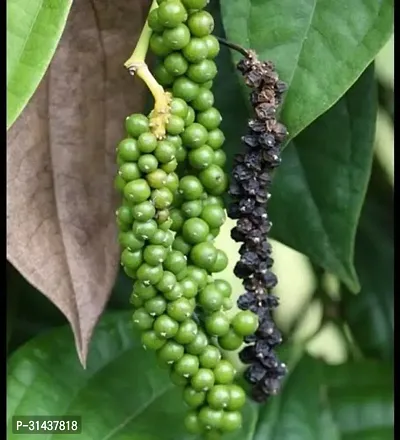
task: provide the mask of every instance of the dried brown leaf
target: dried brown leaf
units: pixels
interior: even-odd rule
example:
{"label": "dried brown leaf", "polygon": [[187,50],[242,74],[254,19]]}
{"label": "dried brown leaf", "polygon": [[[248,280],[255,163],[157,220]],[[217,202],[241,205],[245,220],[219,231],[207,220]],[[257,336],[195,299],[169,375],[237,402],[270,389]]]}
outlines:
{"label": "dried brown leaf", "polygon": [[118,252],[115,223],[116,198],[113,186],[115,147],[123,135],[123,123],[126,116],[143,108],[145,94],[139,81],[130,77],[123,67],[137,40],[148,9],[148,1],[128,0],[80,0],[74,2],[63,37],[47,73],[31,101],[8,133],[7,150],[7,258],[28,280],[54,303],[67,317],[72,327],[80,360],[85,365],[88,346],[94,326],[103,310],[112,288],[118,266]]}

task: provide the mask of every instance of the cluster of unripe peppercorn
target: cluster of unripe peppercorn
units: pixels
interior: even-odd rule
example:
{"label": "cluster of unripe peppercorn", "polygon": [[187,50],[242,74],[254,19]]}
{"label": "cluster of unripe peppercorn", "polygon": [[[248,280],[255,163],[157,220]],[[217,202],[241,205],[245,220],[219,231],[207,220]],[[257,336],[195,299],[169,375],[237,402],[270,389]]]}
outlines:
{"label": "cluster of unripe peppercorn", "polygon": [[122,196],[122,204],[117,212],[122,265],[127,275],[134,280],[131,301],[134,308],[133,321],[142,332],[142,344],[146,349],[155,350],[159,362],[169,369],[172,382],[183,389],[183,398],[190,409],[185,420],[188,431],[195,434],[202,434],[211,439],[218,438],[222,433],[237,430],[242,424],[241,409],[246,399],[244,390],[235,384],[236,372],[231,362],[223,357],[223,350],[238,350],[246,337],[255,333],[259,324],[257,315],[249,310],[240,310],[231,319],[226,312],[233,307],[231,299],[232,288],[228,282],[214,275],[227,268],[228,258],[224,251],[216,248],[214,241],[226,219],[222,195],[228,190],[228,178],[223,169],[227,157],[223,150],[224,136],[219,127],[222,117],[214,105],[214,96],[210,88],[218,70],[213,59],[219,54],[219,41],[211,34],[214,27],[213,17],[204,10],[209,0],[158,0],[158,7],[152,9],[147,20],[152,32],[149,45],[151,51],[160,58],[153,75],[159,84],[165,88],[169,110],[165,114],[165,135],[160,136],[153,112],[148,115],[136,114],[129,116],[125,123],[127,137],[118,144],[117,153],[118,173],[115,183]]}

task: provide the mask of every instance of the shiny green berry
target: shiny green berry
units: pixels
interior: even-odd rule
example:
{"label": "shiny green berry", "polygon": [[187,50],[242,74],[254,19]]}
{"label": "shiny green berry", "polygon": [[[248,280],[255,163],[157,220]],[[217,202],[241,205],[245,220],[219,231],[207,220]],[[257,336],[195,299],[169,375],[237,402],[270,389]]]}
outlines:
{"label": "shiny green berry", "polygon": [[214,283],[209,283],[199,294],[199,303],[205,310],[210,311],[216,311],[221,309],[223,301],[223,296],[221,292],[215,287]]}
{"label": "shiny green berry", "polygon": [[152,316],[158,316],[162,315],[165,311],[167,307],[167,303],[165,299],[165,298],[160,295],[150,299],[145,303],[144,307],[147,312]]}
{"label": "shiny green berry", "polygon": [[141,171],[137,163],[131,162],[126,162],[120,166],[119,173],[119,175],[123,178],[125,182],[127,182],[139,179],[141,176]]}
{"label": "shiny green berry", "polygon": [[204,83],[201,88],[198,91],[198,93],[196,97],[191,104],[194,109],[200,112],[205,111],[210,108],[214,105],[214,96],[212,92],[204,87]]}
{"label": "shiny green berry", "polygon": [[232,432],[238,430],[242,425],[242,416],[240,412],[238,411],[230,411],[228,412],[224,412],[223,415],[222,420],[220,424],[220,429],[225,432]]}
{"label": "shiny green berry", "polygon": [[205,127],[197,123],[193,123],[185,129],[182,135],[182,140],[185,147],[192,148],[198,148],[206,143],[208,137],[208,133]]}
{"label": "shiny green berry", "polygon": [[211,229],[221,227],[225,223],[226,219],[226,215],[225,210],[220,206],[215,204],[205,205],[201,214],[201,218],[208,224]]}
{"label": "shiny green berry", "polygon": [[187,200],[198,200],[201,196],[203,192],[203,186],[198,178],[194,176],[188,175],[181,178],[179,186],[179,191],[183,197]]}
{"label": "shiny green berry", "polygon": [[132,230],[137,237],[143,240],[146,240],[152,237],[156,232],[158,228],[157,227],[157,223],[152,219],[145,222],[134,221],[133,225],[132,226]]}
{"label": "shiny green berry", "polygon": [[186,346],[186,351],[191,354],[194,355],[200,355],[203,351],[208,345],[208,339],[204,332],[203,331],[199,330],[196,335],[193,341]]}
{"label": "shiny green berry", "polygon": [[154,151],[156,149],[157,145],[157,139],[155,135],[153,133],[149,132],[145,132],[140,135],[138,139],[138,147],[142,154],[143,153],[150,153]]}
{"label": "shiny green berry", "polygon": [[246,401],[246,395],[244,391],[240,386],[234,384],[230,384],[232,385],[229,385],[229,390],[230,396],[227,408],[229,411],[233,411],[240,410],[244,405]]}
{"label": "shiny green berry", "polygon": [[231,296],[232,292],[232,288],[230,284],[230,283],[225,280],[221,279],[215,279],[214,282],[215,287],[222,293],[225,298],[229,298]]}
{"label": "shiny green berry", "polygon": [[[179,282],[177,282],[172,289],[165,292],[164,293],[165,298],[170,301],[174,301],[180,298],[182,298],[183,294],[182,288]],[[179,281],[178,276],[179,278],[179,274],[177,274],[176,277],[177,277],[177,281]]]}
{"label": "shiny green berry", "polygon": [[208,270],[212,267],[215,262],[217,258],[217,250],[214,245],[210,242],[205,242],[194,245],[190,253],[190,258],[192,262],[200,268]]}
{"label": "shiny green berry", "polygon": [[[184,354],[182,358],[177,362],[175,363],[174,367],[174,371],[184,377],[188,377],[192,376],[197,373],[197,372],[199,368],[199,362],[198,357],[190,354]],[[159,319],[162,317],[158,318]]]}
{"label": "shiny green berry", "polygon": [[193,150],[189,151],[188,156],[189,162],[192,167],[199,170],[204,169],[213,164],[215,160],[215,153],[213,149],[207,145],[204,145],[200,147]]}
{"label": "shiny green berry", "polygon": [[166,342],[164,338],[160,338],[154,331],[155,330],[148,330],[141,334],[141,342],[145,349],[154,350],[159,350]]}
{"label": "shiny green berry", "polygon": [[137,140],[130,138],[128,138],[123,140],[119,143],[117,148],[119,156],[125,161],[129,161],[133,162],[137,161],[140,156],[140,151],[137,144]]}
{"label": "shiny green berry", "polygon": [[151,195],[151,199],[156,209],[164,209],[170,207],[173,201],[173,195],[171,191],[167,188],[165,187],[161,187],[163,188],[156,189],[152,191]]}
{"label": "shiny green berry", "polygon": [[153,154],[144,154],[139,158],[138,162],[138,166],[140,170],[144,173],[149,173],[155,171],[158,167],[158,162],[156,158]]}
{"label": "shiny green berry", "polygon": [[212,369],[214,369],[221,359],[221,354],[220,350],[216,347],[212,345],[208,345],[199,356],[200,365],[205,368]]}
{"label": "shiny green berry", "polygon": [[222,117],[220,113],[215,107],[211,107],[203,112],[200,112],[197,116],[197,122],[204,126],[206,129],[210,131],[215,129],[218,128],[221,123],[222,119]]}
{"label": "shiny green berry", "polygon": [[217,249],[217,256],[216,260],[209,270],[213,273],[216,273],[224,271],[227,268],[228,264],[228,259],[227,254],[223,251],[219,249],[218,251]]}
{"label": "shiny green berry", "polygon": [[178,343],[183,344],[188,344],[192,342],[195,338],[197,334],[198,330],[198,327],[196,323],[191,319],[187,319],[180,323],[178,332],[175,336],[175,339]]}
{"label": "shiny green berry", "polygon": [[160,85],[164,87],[168,87],[172,85],[175,79],[175,77],[169,72],[167,70],[164,64],[158,64],[154,69],[154,76],[157,81]]}
{"label": "shiny green berry", "polygon": [[165,258],[167,257],[168,251],[164,246],[160,245],[147,245],[143,252],[143,257],[144,261],[150,265],[155,266],[156,266],[164,262]]}
{"label": "shiny green berry", "polygon": [[157,291],[154,286],[145,284],[142,281],[136,280],[133,287],[133,292],[138,296],[144,301],[146,301],[150,299],[155,297],[157,295]]}
{"label": "shiny green berry", "polygon": [[134,138],[138,138],[142,134],[149,131],[149,122],[145,115],[139,114],[134,114],[126,118],[125,123],[125,128],[128,134]]}
{"label": "shiny green berry", "polygon": [[128,206],[122,206],[117,210],[116,215],[118,220],[122,223],[131,224],[133,221],[133,216],[131,210]]}
{"label": "shiny green berry", "polygon": [[214,20],[211,14],[206,11],[199,11],[192,14],[188,19],[188,26],[192,34],[196,37],[204,37],[212,33],[214,26]]}
{"label": "shiny green berry", "polygon": [[190,434],[201,434],[203,431],[203,427],[200,422],[197,413],[197,411],[190,411],[186,416],[184,420],[184,423],[185,427]]}
{"label": "shiny green berry", "polygon": [[187,298],[180,298],[176,300],[169,303],[167,308],[167,312],[169,316],[179,322],[185,321],[187,319],[191,316],[194,310],[191,304]]}
{"label": "shiny green berry", "polygon": [[230,329],[226,334],[218,338],[218,343],[221,347],[221,348],[225,350],[232,351],[236,350],[242,346],[243,342],[243,337],[239,335],[232,329]]}
{"label": "shiny green berry", "polygon": [[181,54],[177,52],[173,52],[166,57],[164,61],[164,66],[167,71],[173,76],[179,76],[184,75],[187,70],[189,65],[185,58]]}
{"label": "shiny green berry", "polygon": [[215,36],[213,35],[209,35],[202,38],[202,41],[204,41],[208,49],[207,58],[212,59],[213,59],[219,54],[220,50],[220,46],[219,42]]}
{"label": "shiny green berry", "polygon": [[188,77],[183,76],[176,79],[173,84],[172,90],[174,97],[178,97],[182,99],[187,102],[193,101],[197,96],[199,92],[200,88],[198,84],[192,81]]}
{"label": "shiny green berry", "polygon": [[206,428],[219,428],[221,424],[223,416],[223,411],[219,410],[215,410],[207,406],[203,406],[200,410],[198,414],[198,418],[201,424]]}
{"label": "shiny green berry", "polygon": [[178,323],[167,315],[161,315],[155,320],[154,325],[154,330],[158,336],[168,339],[174,337],[178,331],[179,327]]}
{"label": "shiny green berry", "polygon": [[163,41],[166,47],[172,50],[178,51],[185,47],[190,41],[191,36],[188,28],[185,24],[181,24],[171,29],[166,29],[163,33]]}
{"label": "shiny green berry", "polygon": [[220,409],[224,409],[228,406],[230,399],[230,391],[228,386],[224,385],[215,385],[207,394],[207,401],[210,407],[217,410]]}
{"label": "shiny green berry", "polygon": [[127,250],[129,249],[124,249],[122,253],[121,254],[121,264],[126,267],[130,269],[136,270],[142,263],[143,259],[141,250],[133,251]]}
{"label": "shiny green berry", "polygon": [[151,10],[148,16],[148,24],[151,29],[156,32],[162,32],[164,29],[162,24],[160,23],[158,15],[158,8]]}
{"label": "shiny green berry", "polygon": [[226,360],[220,360],[213,370],[215,378],[215,382],[218,384],[231,384],[233,381],[235,377],[236,372],[235,372],[234,368],[230,362]]}
{"label": "shiny green berry", "polygon": [[165,44],[163,36],[156,33],[153,33],[150,38],[149,47],[152,52],[157,56],[164,57],[168,55],[171,51],[171,48],[169,47]]}
{"label": "shiny green berry", "polygon": [[134,231],[126,231],[128,232],[123,232],[119,234],[118,238],[121,245],[131,251],[136,251],[142,249],[144,245],[144,241],[136,236],[133,232]]}
{"label": "shiny green berry", "polygon": [[250,311],[239,311],[234,317],[231,324],[234,331],[239,335],[244,337],[249,336],[254,333],[257,329],[259,323],[257,315]]}
{"label": "shiny green berry", "polygon": [[187,71],[187,77],[196,83],[201,84],[214,79],[217,74],[217,67],[214,61],[207,59],[205,59],[197,63],[190,65]]}
{"label": "shiny green berry", "polygon": [[214,151],[214,159],[213,163],[216,165],[217,165],[222,168],[225,166],[227,159],[226,153],[221,149],[219,149]]}
{"label": "shiny green berry", "polygon": [[166,293],[172,291],[175,286],[177,282],[175,275],[171,272],[167,271],[164,271],[161,280],[156,284],[156,288],[161,292],[165,294]]}
{"label": "shiny green berry", "polygon": [[134,203],[140,203],[146,201],[150,197],[151,191],[149,186],[146,181],[147,180],[141,179],[137,179],[137,180],[129,182],[125,185],[124,190],[124,195],[126,199]]}
{"label": "shiny green berry", "polygon": [[179,283],[182,287],[183,292],[183,296],[188,299],[194,298],[197,295],[198,291],[198,286],[196,282],[191,278],[190,277],[186,277]]}
{"label": "shiny green berry", "polygon": [[204,288],[207,284],[208,280],[208,276],[207,271],[203,269],[195,266],[190,264],[187,268],[187,276],[197,283],[199,289],[200,289]]}
{"label": "shiny green berry", "polygon": [[184,56],[189,62],[193,63],[197,63],[207,58],[209,50],[206,42],[202,39],[193,37],[190,41],[183,49],[182,52]]}
{"label": "shiny green berry", "polygon": [[165,186],[165,185],[167,181],[167,173],[160,169],[158,169],[146,175],[146,180],[150,187],[154,189],[159,189]]}
{"label": "shiny green berry", "polygon": [[227,316],[222,312],[215,312],[205,318],[205,326],[208,334],[215,336],[222,336],[228,333],[230,326],[230,322]]}
{"label": "shiny green berry", "polygon": [[164,262],[164,267],[165,269],[170,271],[176,275],[177,274],[187,267],[187,260],[185,256],[185,255],[178,251],[173,250],[169,254]]}
{"label": "shiny green berry", "polygon": [[176,158],[175,158],[170,161],[166,163],[161,165],[161,169],[165,171],[167,173],[171,173],[175,171],[178,165]]}
{"label": "shiny green berry", "polygon": [[171,340],[169,340],[157,353],[158,359],[164,363],[171,364],[181,359],[184,354],[184,347],[176,342]]}
{"label": "shiny green berry", "polygon": [[161,3],[157,10],[158,10],[158,21],[161,26],[169,28],[175,28],[184,21],[185,21],[187,17],[187,13],[185,8],[179,0],[169,0]]}
{"label": "shiny green berry", "polygon": [[207,391],[211,389],[213,387],[215,380],[212,370],[203,368],[200,368],[196,374],[192,377],[191,381],[191,385],[194,390],[199,391]]}
{"label": "shiny green berry", "polygon": [[222,131],[218,128],[211,130],[208,134],[208,138],[206,143],[212,148],[215,150],[221,148],[225,140],[225,137]]}
{"label": "shiny green berry", "polygon": [[184,119],[178,116],[174,115],[170,115],[166,126],[167,132],[171,135],[178,135],[182,133],[183,132],[185,128],[185,124]]}
{"label": "shiny green berry", "polygon": [[210,230],[208,224],[203,220],[199,218],[190,218],[185,221],[182,227],[182,235],[185,240],[186,241],[191,244],[195,244],[200,243],[206,240],[207,235],[208,235]]}
{"label": "shiny green berry", "polygon": [[146,263],[143,263],[137,270],[136,274],[138,279],[143,282],[153,285],[157,284],[162,278],[163,273],[163,269],[161,265],[156,266],[152,266]]}
{"label": "shiny green berry", "polygon": [[194,387],[189,386],[184,389],[183,394],[183,399],[186,404],[190,407],[192,408],[196,408],[202,405],[205,401],[206,397],[206,393],[203,391],[198,391],[193,388]]}
{"label": "shiny green berry", "polygon": [[190,201],[184,202],[181,206],[181,210],[185,217],[189,218],[200,217],[201,214],[203,210],[203,204],[201,200],[192,200]]}
{"label": "shiny green berry", "polygon": [[152,316],[149,315],[147,311],[143,308],[139,308],[141,309],[138,309],[134,312],[132,317],[134,325],[141,330],[148,330],[152,328],[154,320]]}

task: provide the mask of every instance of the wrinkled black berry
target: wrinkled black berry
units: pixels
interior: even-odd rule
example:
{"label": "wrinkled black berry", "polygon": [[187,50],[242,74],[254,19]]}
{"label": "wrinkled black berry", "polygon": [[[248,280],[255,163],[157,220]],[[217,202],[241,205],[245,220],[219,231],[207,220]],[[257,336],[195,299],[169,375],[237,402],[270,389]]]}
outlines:
{"label": "wrinkled black berry", "polygon": [[264,402],[269,396],[278,393],[280,382],[286,371],[286,367],[279,361],[274,352],[274,348],[281,343],[282,338],[272,319],[271,311],[278,306],[279,301],[271,292],[278,282],[277,278],[271,270],[273,263],[271,246],[267,238],[272,226],[267,214],[267,204],[270,197],[273,170],[280,164],[282,143],[287,135],[286,127],[277,121],[278,107],[282,101],[282,96],[286,89],[286,84],[279,80],[273,64],[269,61],[260,62],[254,52],[250,51],[248,55],[238,63],[237,67],[244,77],[245,83],[251,88],[250,102],[254,110],[254,117],[248,121],[248,132],[241,138],[245,151],[235,156],[229,193],[233,200],[228,210],[228,216],[238,221],[230,234],[235,241],[243,243],[240,248],[240,258],[234,269],[235,275],[243,280],[245,291],[237,300],[238,307],[243,310],[250,310],[259,317],[259,325],[256,333],[245,338],[246,347],[239,353],[242,363],[251,364],[245,373],[245,378],[253,385],[252,396],[255,401]]}

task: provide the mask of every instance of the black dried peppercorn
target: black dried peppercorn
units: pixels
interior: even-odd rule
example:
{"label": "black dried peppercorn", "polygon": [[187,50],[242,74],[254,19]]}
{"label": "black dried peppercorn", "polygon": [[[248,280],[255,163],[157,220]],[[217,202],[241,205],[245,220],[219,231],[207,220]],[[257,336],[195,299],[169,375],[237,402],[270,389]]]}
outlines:
{"label": "black dried peppercorn", "polygon": [[228,210],[228,216],[238,221],[230,234],[235,241],[243,243],[240,249],[240,258],[234,269],[235,275],[242,279],[246,292],[238,298],[237,305],[241,310],[249,310],[258,315],[259,323],[257,331],[245,339],[247,346],[240,352],[240,358],[243,363],[250,364],[245,373],[245,378],[253,385],[252,396],[255,401],[260,402],[277,393],[280,387],[280,382],[286,371],[286,367],[279,361],[274,352],[274,348],[281,343],[282,338],[272,319],[271,312],[280,302],[271,292],[278,282],[276,275],[271,270],[274,261],[271,257],[272,248],[266,237],[272,226],[267,213],[267,203],[271,195],[269,191],[272,181],[272,172],[281,162],[281,146],[287,134],[286,126],[277,121],[278,107],[282,101],[282,95],[286,90],[286,84],[280,80],[272,62],[260,62],[253,51],[241,50],[242,54],[248,54],[237,64],[237,69],[242,73],[245,83],[251,88],[250,101],[254,111],[254,117],[248,121],[248,132],[242,138],[244,152],[236,155],[229,192],[232,202]]}

